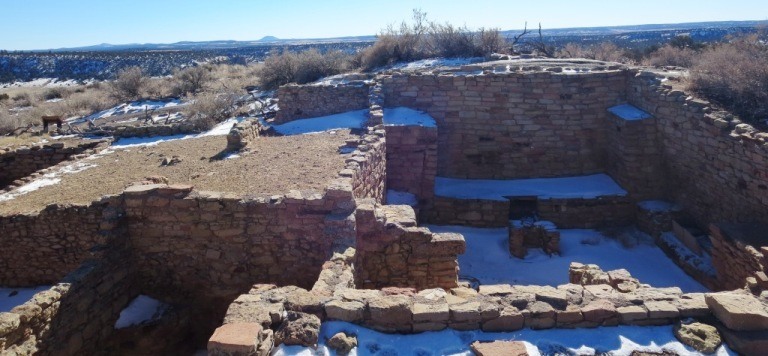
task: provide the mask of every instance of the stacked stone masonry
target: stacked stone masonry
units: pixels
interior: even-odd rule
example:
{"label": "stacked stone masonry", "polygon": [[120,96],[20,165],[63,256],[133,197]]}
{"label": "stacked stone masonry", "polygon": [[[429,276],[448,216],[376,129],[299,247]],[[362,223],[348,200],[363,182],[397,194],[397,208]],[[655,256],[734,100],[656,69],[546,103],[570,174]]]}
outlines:
{"label": "stacked stone masonry", "polygon": [[369,91],[369,85],[363,82],[340,85],[288,85],[280,87],[277,92],[280,109],[274,120],[274,124],[280,124],[299,119],[319,117],[356,110],[367,109],[369,105],[368,95]]}
{"label": "stacked stone masonry", "polygon": [[416,196],[420,207],[427,208],[431,205],[434,194],[435,179],[437,171],[437,143],[438,133],[436,127],[406,126],[386,126],[387,150],[387,181],[388,189],[410,193]]}
{"label": "stacked stone masonry", "polygon": [[430,74],[396,74],[380,77],[387,107],[404,106],[424,111],[437,120],[439,153],[438,176],[477,179],[505,179],[581,175],[602,172],[606,149],[605,145],[607,108],[622,102],[626,84],[626,75],[622,70],[601,73],[581,74],[557,74],[549,72],[520,72],[474,75]]}
{"label": "stacked stone masonry", "polygon": [[357,234],[355,263],[356,285],[366,288],[399,287],[409,287],[420,289],[436,287],[451,288],[458,286],[458,255],[465,252],[465,243],[463,237],[457,234],[432,234],[428,229],[416,226],[416,218],[413,208],[404,205],[384,206],[377,205],[371,200],[363,200],[359,205],[355,213]]}
{"label": "stacked stone masonry", "polygon": [[67,145],[61,142],[35,145],[31,146],[24,146],[13,149],[8,148],[4,151],[0,151],[0,189],[4,188],[15,181],[28,176],[36,172],[55,165],[72,157],[106,145],[104,141],[97,140],[84,142],[74,145]]}

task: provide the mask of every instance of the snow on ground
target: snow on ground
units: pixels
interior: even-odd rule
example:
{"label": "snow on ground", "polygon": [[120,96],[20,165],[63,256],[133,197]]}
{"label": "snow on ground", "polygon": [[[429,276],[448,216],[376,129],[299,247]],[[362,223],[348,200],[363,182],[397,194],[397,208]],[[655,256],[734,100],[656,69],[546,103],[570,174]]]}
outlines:
{"label": "snow on ground", "polygon": [[10,312],[13,308],[26,302],[32,298],[37,293],[51,288],[51,286],[37,286],[39,287],[21,288],[12,288],[0,287],[0,312]]}
{"label": "snow on ground", "polygon": [[113,148],[127,148],[143,146],[153,146],[163,142],[213,136],[220,136],[227,135],[235,124],[243,120],[242,118],[231,118],[218,124],[208,131],[198,134],[181,134],[166,136],[142,137],[130,137],[122,138],[115,142],[109,147]]}
{"label": "snow on ground", "polygon": [[437,126],[435,120],[429,115],[423,112],[408,108],[402,107],[398,107],[394,108],[384,108],[384,115],[383,119],[385,126],[412,126],[435,127]]}
{"label": "snow on ground", "polygon": [[412,70],[432,68],[443,67],[456,67],[469,64],[486,61],[483,57],[473,57],[471,58],[435,58],[419,60],[407,63],[398,64],[392,67],[392,69],[399,69]]}
{"label": "snow on ground", "polygon": [[555,178],[544,178],[509,180],[477,180],[437,177],[435,183],[435,195],[463,199],[475,199],[505,201],[508,196],[536,196],[541,199],[562,198],[580,198],[591,199],[601,196],[623,196],[627,194],[612,178],[604,174],[594,174],[596,175]]}
{"label": "snow on ground", "polygon": [[144,100],[125,103],[119,105],[90,115],[83,118],[68,119],[67,122],[74,123],[79,123],[84,122],[87,120],[95,120],[107,118],[114,116],[138,113],[183,105],[182,101],[179,99],[172,99],[170,100]]}
{"label": "snow on ground", "polygon": [[634,106],[628,104],[624,104],[609,108],[608,111],[621,118],[625,120],[630,121],[640,120],[652,117],[650,114]]}
{"label": "snow on ground", "polygon": [[[39,178],[35,179],[28,183],[8,192],[0,194],[0,202],[12,200],[19,196],[26,194],[47,186],[58,184],[61,180],[60,176],[66,174],[74,174],[97,166],[94,164],[82,162],[76,162],[65,166],[53,172],[45,174]],[[110,153],[106,150],[101,152],[98,156]]]}
{"label": "snow on ground", "polygon": [[57,78],[41,78],[25,82],[21,81],[17,81],[12,83],[8,83],[0,84],[0,89],[11,88],[45,87],[64,87],[80,85],[81,83],[85,84],[89,84],[95,82],[95,80],[91,79],[83,81],[73,80],[60,80]]}
{"label": "snow on ground", "polygon": [[355,77],[348,74],[339,74],[337,75],[330,76],[322,78],[315,82],[310,84],[314,86],[319,86],[342,85],[349,84],[353,82],[361,85],[365,84],[369,84],[373,82],[372,80],[349,79]]}
{"label": "snow on ground", "polygon": [[[320,338],[321,342],[316,351],[306,347],[281,345],[273,352],[272,356],[300,355],[304,356],[323,355],[335,355],[325,345],[325,341],[337,333],[342,331],[357,336],[359,346],[349,355],[417,355],[421,356],[444,355],[473,356],[469,346],[473,341],[511,340],[525,342],[529,355],[606,354],[618,356],[629,356],[634,350],[659,353],[665,350],[670,351],[682,356],[702,355],[695,350],[680,343],[675,337],[671,326],[657,326],[651,327],[627,326],[573,329],[523,330],[512,332],[459,331],[448,329],[441,331],[406,335],[381,333],[353,324],[335,321],[322,323]],[[736,355],[726,346],[721,346],[714,354],[719,356]]]}
{"label": "snow on ground", "polygon": [[119,318],[114,325],[115,329],[119,329],[138,325],[158,319],[159,319],[168,307],[168,305],[159,301],[144,295],[138,295],[127,307],[121,311]]}
{"label": "snow on ground", "polygon": [[404,205],[415,206],[419,203],[415,195],[410,193],[392,190],[387,190],[386,201],[388,205]]}
{"label": "snow on ground", "polygon": [[642,201],[638,203],[638,206],[647,211],[656,212],[665,212],[678,211],[682,209],[679,206],[673,203],[664,201],[656,200],[648,200],[646,201]]}
{"label": "snow on ground", "polygon": [[504,228],[476,228],[460,226],[436,226],[428,226],[432,232],[460,232],[466,240],[466,252],[459,256],[460,273],[462,277],[474,277],[483,284],[555,285],[568,284],[568,269],[571,262],[598,264],[604,271],[625,268],[642,283],[649,284],[655,287],[667,287],[678,286],[685,292],[704,292],[709,291],[685,273],[676,265],[656,246],[651,242],[641,242],[630,248],[624,247],[621,242],[603,235],[599,231],[583,229],[561,229],[560,245],[561,255],[548,256],[540,249],[529,249],[526,259],[515,258],[510,255],[508,245],[508,230]]}
{"label": "snow on ground", "polygon": [[686,262],[687,264],[712,277],[716,277],[716,272],[711,259],[710,255],[703,251],[701,256],[697,255],[686,246],[677,238],[673,232],[664,232],[660,238],[662,242],[674,250],[676,255],[682,260]]}
{"label": "snow on ground", "polygon": [[368,119],[368,108],[362,110],[352,111],[343,113],[320,117],[296,120],[281,124],[272,126],[276,132],[285,135],[295,135],[322,132],[335,129],[354,128],[363,128]]}

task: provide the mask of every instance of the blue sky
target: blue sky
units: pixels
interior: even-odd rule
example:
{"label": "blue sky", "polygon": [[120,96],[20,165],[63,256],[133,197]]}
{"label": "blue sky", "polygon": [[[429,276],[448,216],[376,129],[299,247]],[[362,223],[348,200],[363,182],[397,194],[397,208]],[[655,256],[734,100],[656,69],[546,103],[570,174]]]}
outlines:
{"label": "blue sky", "polygon": [[181,41],[230,40],[255,40],[267,35],[283,38],[317,38],[375,34],[385,26],[408,18],[413,8],[421,8],[433,20],[472,27],[497,27],[505,30],[521,28],[526,21],[533,26],[540,22],[544,28],[582,27],[660,23],[733,20],[768,20],[768,0],[697,1],[687,0],[602,1],[582,0],[497,1],[493,0],[458,1],[444,0],[410,1],[404,0],[352,1],[330,0],[212,0],[208,1],[154,0],[3,0],[0,6],[0,49],[19,50],[70,47],[107,43],[117,44],[134,43],[168,43]]}

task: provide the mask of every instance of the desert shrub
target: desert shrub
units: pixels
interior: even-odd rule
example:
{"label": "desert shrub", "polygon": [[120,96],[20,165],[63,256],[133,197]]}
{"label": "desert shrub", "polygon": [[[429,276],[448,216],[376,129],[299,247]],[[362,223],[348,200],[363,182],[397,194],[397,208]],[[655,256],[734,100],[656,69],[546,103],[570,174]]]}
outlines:
{"label": "desert shrub", "polygon": [[4,109],[0,108],[0,135],[6,134],[21,126],[22,126],[18,116],[11,114]]}
{"label": "desert shrub", "polygon": [[700,53],[699,58],[690,69],[688,84],[689,89],[737,114],[746,121],[755,121],[768,118],[768,46],[755,34],[710,47]]}
{"label": "desert shrub", "polygon": [[171,96],[176,96],[174,92],[174,84],[173,78],[169,77],[152,77],[147,79],[146,83],[143,85],[140,96],[144,98],[163,98]]}
{"label": "desert shrub", "polygon": [[31,97],[28,92],[18,92],[11,97],[12,102],[13,100],[13,105],[17,107],[24,107],[31,106],[32,102]]}
{"label": "desert shrub", "polygon": [[119,72],[115,80],[109,82],[109,91],[112,96],[120,100],[131,100],[139,98],[142,89],[147,81],[147,76],[141,68],[136,66],[137,67],[129,67],[124,69]]}
{"label": "desert shrub", "polygon": [[173,87],[172,91],[173,95],[178,96],[189,94],[196,94],[204,90],[208,83],[212,81],[213,77],[211,73],[211,67],[199,65],[176,70],[173,75]]}
{"label": "desert shrub", "polygon": [[315,49],[311,49],[301,52],[297,52],[285,51],[279,54],[272,54],[266,58],[263,65],[259,71],[259,82],[262,87],[266,89],[273,89],[288,83],[295,83],[302,84],[312,82],[324,77],[341,73],[349,69],[351,56],[340,51],[330,51],[325,53],[321,53]]}
{"label": "desert shrub", "polygon": [[0,102],[4,101],[8,101],[10,98],[10,97],[7,93],[4,93],[0,94]]}
{"label": "desert shrub", "polygon": [[116,99],[103,90],[97,89],[87,89],[80,93],[73,93],[65,103],[66,105],[66,114],[72,116],[83,116],[110,108],[118,103],[117,99]]}
{"label": "desert shrub", "polygon": [[627,51],[610,42],[603,42],[594,45],[584,46],[574,43],[569,43],[567,44],[557,51],[556,56],[562,58],[582,58],[613,62],[628,63],[633,62],[632,57]]}
{"label": "desert shrub", "polygon": [[685,67],[687,68],[692,66],[697,57],[696,51],[688,47],[679,47],[668,44],[651,53],[647,59],[643,61],[644,64],[652,66],[672,66]]}
{"label": "desert shrub", "polygon": [[69,94],[69,90],[59,87],[52,87],[50,88],[45,88],[40,95],[40,98],[42,101],[65,98]]}
{"label": "desert shrub", "polygon": [[223,93],[202,93],[194,97],[192,103],[184,110],[184,114],[197,129],[202,130],[207,130],[213,127],[216,123],[220,122],[229,117],[233,108],[238,95],[233,92],[227,92]]}
{"label": "desert shrub", "polygon": [[501,35],[498,29],[485,29],[473,30],[464,26],[458,27],[448,23],[444,24],[428,21],[425,13],[419,10],[414,10],[411,23],[403,22],[398,26],[390,25],[378,35],[375,43],[361,52],[357,58],[361,68],[369,70],[398,62],[410,61],[439,56],[448,58],[486,56],[493,53],[502,52],[506,46],[506,41]]}

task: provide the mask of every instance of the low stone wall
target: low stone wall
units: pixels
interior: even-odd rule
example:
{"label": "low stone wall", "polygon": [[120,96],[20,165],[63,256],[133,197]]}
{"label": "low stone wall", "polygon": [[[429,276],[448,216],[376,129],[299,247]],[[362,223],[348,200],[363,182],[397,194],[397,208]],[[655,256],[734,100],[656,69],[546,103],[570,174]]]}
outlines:
{"label": "low stone wall", "polygon": [[537,214],[540,219],[553,222],[560,228],[591,228],[621,226],[631,225],[635,220],[636,206],[632,200],[626,197],[612,196],[604,196],[591,199],[537,199]]}
{"label": "low stone wall", "polygon": [[338,85],[299,85],[291,84],[280,87],[277,92],[280,108],[273,123],[280,124],[299,119],[317,117],[369,108],[368,96],[369,92],[369,85],[362,82]]}
{"label": "low stone wall", "polygon": [[504,201],[485,200],[471,199],[461,199],[439,196],[435,196],[431,209],[424,211],[422,210],[426,219],[430,224],[445,225],[463,225],[477,227],[507,227],[509,224],[510,201]]}
{"label": "low stone wall", "polygon": [[178,123],[158,125],[126,126],[117,126],[113,127],[107,126],[98,128],[107,131],[115,138],[138,137],[146,137],[165,136],[197,133],[201,131],[192,124],[187,122],[182,123]]}
{"label": "low stone wall", "polygon": [[351,143],[356,149],[346,161],[346,167],[341,171],[340,175],[345,178],[350,178],[355,198],[373,198],[378,202],[382,202],[384,198],[386,190],[386,178],[388,173],[386,170],[386,141],[384,137],[385,134],[383,128],[379,125],[371,129],[369,133],[362,138],[359,142]]}
{"label": "low stone wall", "polygon": [[227,144],[226,151],[238,151],[244,149],[252,140],[256,139],[265,133],[267,129],[258,119],[249,119],[235,124],[228,134],[227,137]]}
{"label": "low stone wall", "polygon": [[0,217],[0,247],[0,286],[34,286],[55,283],[62,279],[67,273],[79,267],[84,261],[100,255],[100,248],[109,245],[114,237],[113,231],[117,226],[122,213],[121,198],[117,196],[103,199],[86,206],[67,206],[51,205],[39,212],[31,214],[17,214]]}
{"label": "low stone wall", "polygon": [[29,147],[24,146],[12,150],[0,151],[0,189],[4,188],[12,183],[16,180],[26,177],[37,171],[53,166],[68,159],[74,155],[86,153],[98,147],[103,148],[108,145],[106,141],[100,140],[94,140],[80,143],[75,146],[68,146],[60,142],[40,145],[36,145]]}
{"label": "low stone wall", "polygon": [[437,171],[437,143],[438,131],[436,127],[409,126],[386,126],[387,150],[387,187],[392,190],[411,193],[417,197],[420,207],[426,207],[431,205],[434,194],[435,179]]}
{"label": "low stone wall", "polygon": [[131,265],[124,251],[112,251],[102,261],[90,260],[68,275],[59,283],[50,289],[38,293],[29,301],[15,308],[9,313],[0,313],[0,353],[5,354],[66,355],[95,354],[105,351],[106,343],[114,332],[114,326],[121,311],[138,293],[131,271]]}
{"label": "low stone wall", "polygon": [[370,199],[359,204],[355,213],[357,236],[355,262],[355,271],[356,285],[362,288],[409,287],[420,289],[439,287],[444,288],[452,288],[458,286],[458,266],[457,255],[465,252],[465,243],[463,237],[457,234],[435,234],[424,228],[417,227],[415,213],[411,207],[402,205],[388,206],[378,206]]}
{"label": "low stone wall", "polygon": [[[766,272],[768,247],[761,247],[749,238],[749,232],[745,233],[744,229],[751,230],[759,236],[764,236],[765,226],[761,225],[753,229],[748,226],[733,224],[710,224],[710,238],[712,244],[711,257],[716,270],[719,287],[724,290],[731,289],[744,288],[748,283],[749,278],[755,279],[756,275],[761,272],[763,278]],[[764,280],[762,284],[768,284],[768,280]],[[768,289],[768,285],[763,285],[764,289]]]}

